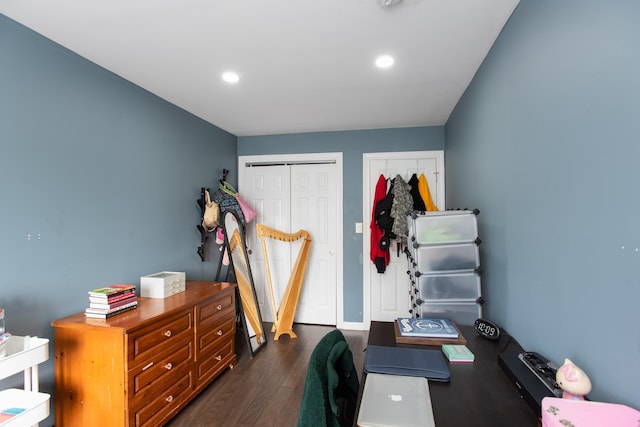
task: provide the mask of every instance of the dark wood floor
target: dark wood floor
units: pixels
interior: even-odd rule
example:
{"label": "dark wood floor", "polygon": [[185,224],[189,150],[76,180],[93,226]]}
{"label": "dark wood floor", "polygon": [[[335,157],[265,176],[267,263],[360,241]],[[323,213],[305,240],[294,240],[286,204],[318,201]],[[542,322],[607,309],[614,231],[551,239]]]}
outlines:
{"label": "dark wood floor", "polygon": [[[288,335],[282,335],[278,341],[273,340],[273,334],[268,335],[268,343],[253,359],[249,358],[243,339],[239,336],[237,341],[238,364],[231,370],[227,370],[176,416],[167,426],[173,427],[220,426],[276,426],[280,427],[295,426],[299,409],[309,357],[319,340],[334,328],[327,326],[295,324],[294,329],[298,337],[291,340]],[[366,343],[368,335],[368,331],[342,331],[353,353],[357,372],[362,373]]]}

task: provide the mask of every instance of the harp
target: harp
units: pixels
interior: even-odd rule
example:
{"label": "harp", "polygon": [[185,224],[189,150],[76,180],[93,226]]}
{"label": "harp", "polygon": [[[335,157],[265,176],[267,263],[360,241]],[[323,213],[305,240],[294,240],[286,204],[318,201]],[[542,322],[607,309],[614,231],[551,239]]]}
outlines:
{"label": "harp", "polygon": [[[258,223],[256,225],[257,235],[260,239],[264,256],[264,260],[269,293],[274,320],[272,330],[275,334],[274,340],[278,340],[281,334],[287,334],[292,338],[297,338],[297,335],[293,332],[292,327],[296,309],[300,294],[311,246],[311,237],[307,231],[301,230],[295,233],[286,233]],[[281,299],[279,306],[276,306],[275,295],[273,286],[265,241],[266,237],[289,243],[294,242],[300,239],[304,239],[294,265],[286,288]]]}

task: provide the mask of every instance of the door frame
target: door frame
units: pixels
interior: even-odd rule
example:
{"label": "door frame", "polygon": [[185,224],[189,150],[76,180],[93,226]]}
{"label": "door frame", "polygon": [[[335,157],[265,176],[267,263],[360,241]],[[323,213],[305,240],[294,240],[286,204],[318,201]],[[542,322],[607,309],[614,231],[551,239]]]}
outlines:
{"label": "door frame", "polygon": [[335,257],[336,261],[336,316],[337,328],[344,328],[344,322],[343,257],[343,152],[329,152],[327,153],[309,153],[266,155],[247,155],[238,157],[238,190],[241,194],[245,180],[245,175],[244,171],[248,164],[297,164],[327,162],[332,162],[336,164],[336,215],[335,220],[337,236]]}
{"label": "door frame", "polygon": [[369,257],[370,249],[370,234],[371,212],[375,187],[375,183],[370,183],[369,178],[371,171],[370,162],[373,160],[391,160],[414,159],[425,157],[435,157],[438,164],[438,170],[440,178],[437,182],[437,194],[442,196],[439,199],[434,201],[443,211],[445,207],[445,189],[444,150],[426,150],[424,151],[391,152],[363,153],[363,238],[363,325],[366,330],[370,329],[371,317],[371,273]]}

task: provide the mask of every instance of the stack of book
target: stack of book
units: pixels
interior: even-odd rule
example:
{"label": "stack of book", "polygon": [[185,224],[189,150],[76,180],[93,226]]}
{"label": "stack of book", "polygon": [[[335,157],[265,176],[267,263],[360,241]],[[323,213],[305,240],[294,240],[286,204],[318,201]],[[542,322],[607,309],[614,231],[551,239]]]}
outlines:
{"label": "stack of book", "polygon": [[443,318],[405,318],[401,317],[396,319],[395,326],[396,343],[409,344],[435,345],[450,344],[466,344],[466,340],[453,321]]}
{"label": "stack of book", "polygon": [[88,292],[89,296],[89,307],[85,309],[85,317],[105,319],[125,311],[131,310],[136,308],[138,304],[135,285],[127,284],[116,284],[96,289]]}
{"label": "stack of book", "polygon": [[472,363],[474,360],[474,354],[470,351],[466,345],[458,345],[444,344],[442,346],[442,350],[446,356],[449,361],[453,363],[459,362],[463,362]]}
{"label": "stack of book", "polygon": [[448,319],[438,318],[398,318],[397,321],[400,329],[400,333],[404,336],[411,336],[427,338],[444,338],[453,339],[458,338],[458,332],[452,321]]}

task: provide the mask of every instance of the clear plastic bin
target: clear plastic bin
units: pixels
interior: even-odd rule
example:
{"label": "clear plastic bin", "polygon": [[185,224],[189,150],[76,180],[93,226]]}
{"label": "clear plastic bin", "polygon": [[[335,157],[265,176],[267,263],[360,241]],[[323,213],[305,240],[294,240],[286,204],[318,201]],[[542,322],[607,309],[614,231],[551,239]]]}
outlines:
{"label": "clear plastic bin", "polygon": [[416,284],[418,291],[418,295],[421,300],[475,300],[481,296],[481,285],[480,276],[475,273],[464,273],[462,274],[452,274],[422,275],[416,278]]}
{"label": "clear plastic bin", "polygon": [[463,243],[474,242],[478,237],[476,214],[471,211],[444,211],[442,212],[429,212],[410,215],[408,219],[410,239],[412,243],[419,244],[440,244]]}
{"label": "clear plastic bin", "polygon": [[416,271],[420,273],[426,273],[465,270],[475,270],[479,265],[479,247],[474,243],[468,243],[466,244],[461,244],[430,246],[422,246],[413,249],[412,253],[416,263]]}
{"label": "clear plastic bin", "polygon": [[460,325],[473,325],[477,319],[482,317],[482,306],[474,301],[467,302],[435,303],[426,302],[418,306],[418,312],[420,317],[436,317],[449,319]]}

